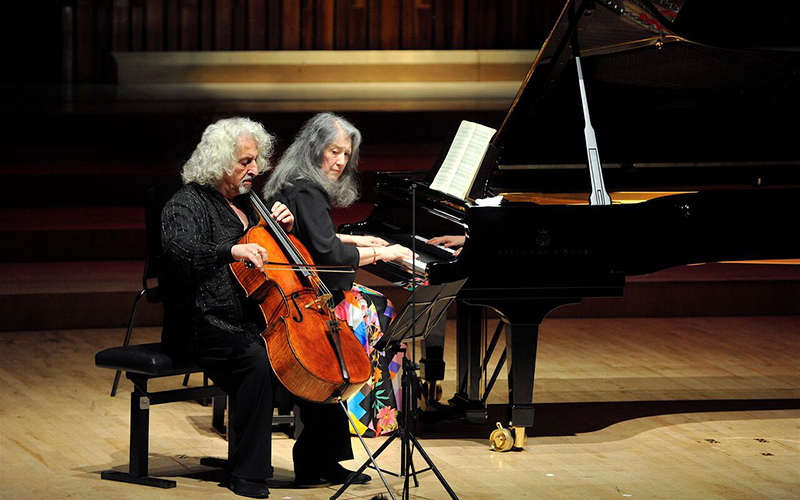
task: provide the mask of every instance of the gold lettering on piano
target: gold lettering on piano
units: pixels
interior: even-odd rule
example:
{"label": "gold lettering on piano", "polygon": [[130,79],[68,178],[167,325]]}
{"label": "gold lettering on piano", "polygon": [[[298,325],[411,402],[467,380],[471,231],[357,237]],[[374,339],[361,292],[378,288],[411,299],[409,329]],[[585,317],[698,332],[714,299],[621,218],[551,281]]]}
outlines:
{"label": "gold lettering on piano", "polygon": [[585,248],[520,248],[506,249],[500,248],[496,250],[498,257],[578,257],[591,255],[589,249]]}

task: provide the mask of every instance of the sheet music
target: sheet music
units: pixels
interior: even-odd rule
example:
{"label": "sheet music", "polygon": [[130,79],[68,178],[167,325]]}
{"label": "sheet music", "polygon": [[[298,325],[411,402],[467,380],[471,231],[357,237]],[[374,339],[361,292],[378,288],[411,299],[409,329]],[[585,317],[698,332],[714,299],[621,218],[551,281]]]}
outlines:
{"label": "sheet music", "polygon": [[445,159],[442,163],[430,187],[437,190],[462,199],[467,195],[474,181],[489,144],[496,130],[474,122],[462,121],[449,149]]}

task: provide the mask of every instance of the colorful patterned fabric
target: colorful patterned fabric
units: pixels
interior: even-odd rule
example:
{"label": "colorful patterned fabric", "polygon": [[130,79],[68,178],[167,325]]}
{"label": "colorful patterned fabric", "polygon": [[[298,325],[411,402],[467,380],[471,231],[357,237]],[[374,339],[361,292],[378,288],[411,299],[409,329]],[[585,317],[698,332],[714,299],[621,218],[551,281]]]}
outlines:
{"label": "colorful patterned fabric", "polygon": [[373,374],[369,382],[362,387],[361,391],[349,399],[347,403],[349,412],[356,423],[357,429],[350,428],[352,433],[357,432],[365,437],[375,437],[397,429],[397,420],[401,398],[402,353],[395,354],[373,350],[371,346],[381,337],[396,313],[390,301],[379,292],[355,283],[351,290],[345,293],[345,299],[338,304],[335,310],[337,316],[349,324],[369,355],[372,364]]}

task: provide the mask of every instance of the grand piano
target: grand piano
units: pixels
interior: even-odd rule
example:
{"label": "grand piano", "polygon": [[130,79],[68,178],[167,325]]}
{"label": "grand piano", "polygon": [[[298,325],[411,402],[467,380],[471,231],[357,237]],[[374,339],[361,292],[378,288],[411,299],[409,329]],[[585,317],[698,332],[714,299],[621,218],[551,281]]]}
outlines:
{"label": "grand piano", "polygon": [[[795,220],[798,214],[800,158],[800,48],[789,24],[774,10],[767,27],[750,24],[721,1],[568,0],[493,139],[466,199],[458,199],[429,188],[437,166],[424,176],[385,174],[378,177],[376,206],[368,220],[339,229],[344,232],[378,235],[416,249],[421,258],[413,265],[420,283],[438,284],[468,278],[458,296],[458,392],[453,400],[479,416],[486,400],[481,394],[481,370],[485,364],[480,335],[481,306],[497,310],[504,326],[509,386],[509,418],[516,428],[534,425],[533,391],[538,330],[546,315],[562,305],[579,303],[585,297],[621,297],[627,277],[691,263],[800,258]],[[459,256],[423,242],[432,236],[456,234],[469,236]],[[394,282],[410,282],[409,269],[381,262],[369,271]],[[502,195],[498,206],[481,206],[478,201]]]}

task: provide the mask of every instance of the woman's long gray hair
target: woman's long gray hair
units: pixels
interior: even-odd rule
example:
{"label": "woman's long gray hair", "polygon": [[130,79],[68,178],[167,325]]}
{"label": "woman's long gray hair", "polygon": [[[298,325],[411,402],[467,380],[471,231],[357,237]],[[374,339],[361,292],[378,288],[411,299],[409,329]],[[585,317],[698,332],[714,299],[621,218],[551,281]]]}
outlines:
{"label": "woman's long gray hair", "polygon": [[266,171],[269,167],[269,159],[272,155],[274,144],[274,137],[266,131],[262,124],[243,117],[235,117],[220,120],[205,129],[200,142],[183,168],[181,174],[184,185],[193,182],[210,187],[216,187],[225,173],[232,174],[237,161],[236,150],[242,138],[248,138],[257,142],[259,155],[256,161],[259,173]]}
{"label": "woman's long gray hair", "polygon": [[[334,206],[345,207],[355,202],[359,196],[359,186],[356,171],[361,140],[361,134],[358,129],[345,119],[332,113],[319,113],[303,125],[292,144],[285,152],[264,188],[263,193],[265,199],[270,200],[283,188],[291,185],[296,179],[308,179],[321,185],[327,192]],[[338,179],[334,181],[325,176],[321,169],[324,152],[329,145],[336,141],[342,130],[351,138],[351,154],[348,162]]]}

